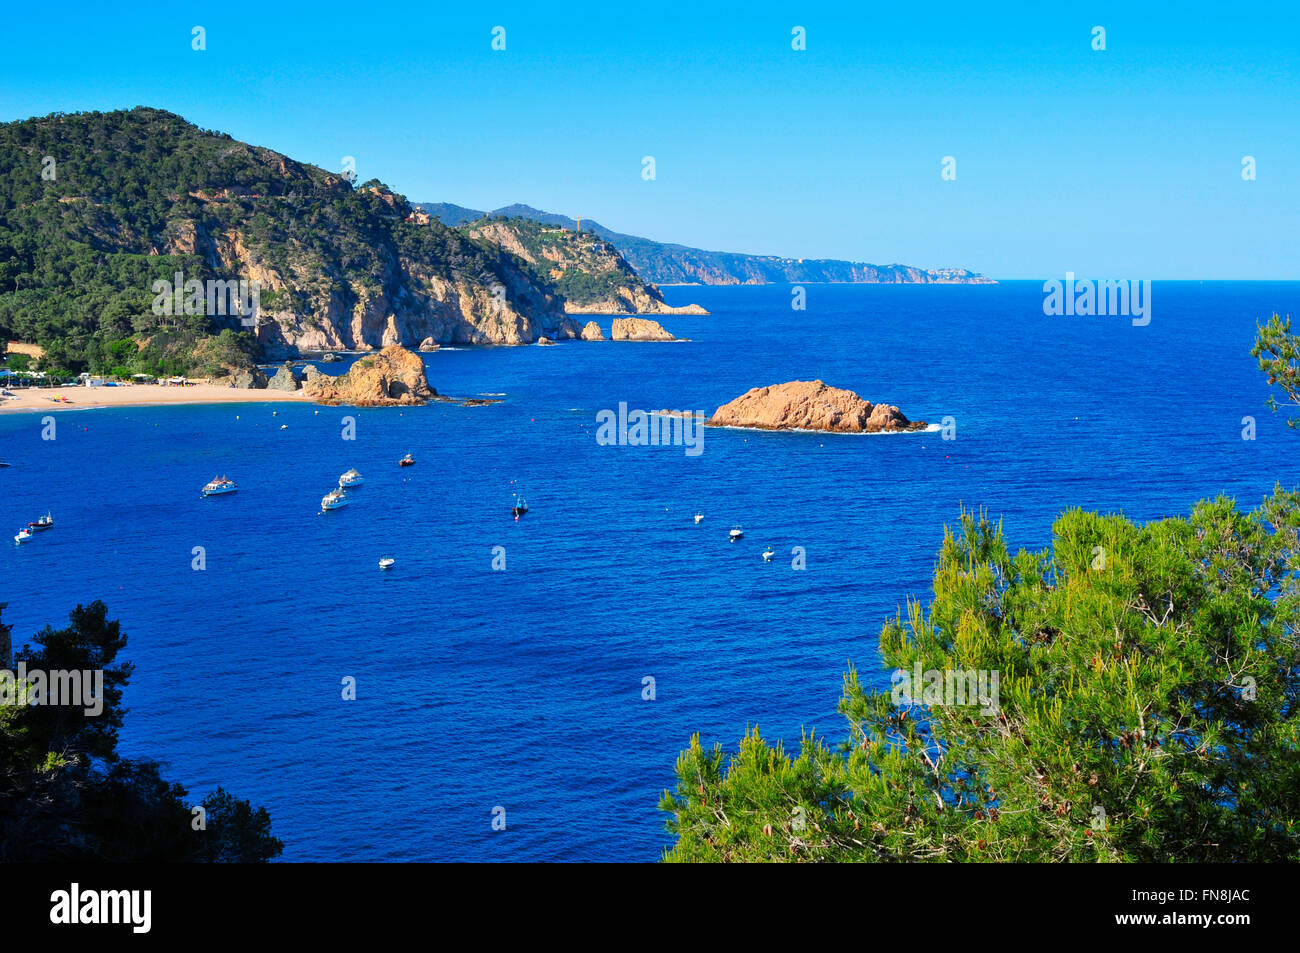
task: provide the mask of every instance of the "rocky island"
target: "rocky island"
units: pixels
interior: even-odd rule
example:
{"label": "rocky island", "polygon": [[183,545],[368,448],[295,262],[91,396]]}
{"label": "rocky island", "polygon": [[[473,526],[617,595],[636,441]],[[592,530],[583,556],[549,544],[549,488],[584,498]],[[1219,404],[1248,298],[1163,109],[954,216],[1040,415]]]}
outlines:
{"label": "rocky island", "polygon": [[712,427],[738,427],[777,430],[802,430],[849,433],[903,432],[924,430],[928,425],[925,421],[910,421],[896,406],[866,401],[850,390],[835,388],[817,381],[795,381],[753,389],[719,408],[705,424]]}
{"label": "rocky island", "polygon": [[362,357],[344,374],[338,377],[316,375],[303,382],[305,396],[318,403],[332,405],[344,404],[367,407],[377,406],[420,405],[437,396],[437,392],[428,385],[423,361],[417,354],[398,345],[391,345],[374,354]]}
{"label": "rocky island", "polygon": [[656,321],[647,318],[630,317],[626,318],[615,318],[612,323],[611,332],[611,339],[615,341],[658,341],[669,342],[682,340],[675,337]]}

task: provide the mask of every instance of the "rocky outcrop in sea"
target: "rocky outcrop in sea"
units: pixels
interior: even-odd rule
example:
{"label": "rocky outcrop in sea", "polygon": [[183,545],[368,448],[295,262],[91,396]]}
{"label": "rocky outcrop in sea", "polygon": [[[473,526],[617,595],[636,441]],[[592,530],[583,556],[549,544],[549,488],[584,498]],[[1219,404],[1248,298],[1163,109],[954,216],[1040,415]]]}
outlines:
{"label": "rocky outcrop in sea", "polygon": [[647,318],[629,317],[627,318],[615,318],[612,323],[611,340],[618,341],[674,341],[679,340],[655,321]]}
{"label": "rocky outcrop in sea", "polygon": [[866,401],[852,391],[828,386],[820,380],[791,382],[753,389],[719,408],[705,425],[715,427],[739,427],[778,430],[803,430],[850,433],[902,432],[923,430],[929,425],[924,421],[910,421],[897,406]]}
{"label": "rocky outcrop in sea", "polygon": [[338,377],[318,375],[304,382],[304,394],[316,402],[329,405],[383,406],[424,404],[438,393],[428,385],[423,360],[416,353],[393,344],[376,353],[359,358],[346,373]]}

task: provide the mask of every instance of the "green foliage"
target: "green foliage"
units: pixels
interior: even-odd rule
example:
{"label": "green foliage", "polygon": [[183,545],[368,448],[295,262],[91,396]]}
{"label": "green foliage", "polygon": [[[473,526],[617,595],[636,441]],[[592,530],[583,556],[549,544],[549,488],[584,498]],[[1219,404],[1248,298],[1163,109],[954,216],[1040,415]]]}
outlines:
{"label": "green foliage", "polygon": [[[619,301],[619,292],[635,293],[643,292],[653,300],[663,300],[658,290],[646,285],[610,242],[591,233],[567,230],[522,217],[491,216],[486,219],[461,226],[455,230],[468,236],[486,223],[505,225],[524,248],[524,256],[516,258],[518,265],[531,271],[539,283],[549,284],[569,302],[579,305],[611,303]],[[497,248],[490,242],[482,240],[478,243],[485,248]]]}
{"label": "green foliage", "polygon": [[1296,576],[1300,496],[1279,489],[1253,513],[1243,514],[1225,497],[1199,504],[1190,516],[1138,526],[1120,516],[1071,510],[1057,519],[1051,550],[1010,555],[999,527],[963,511],[959,533],[947,533],[934,575],[934,597],[926,611],[915,601],[881,630],[880,645],[886,665],[896,670],[984,670],[1001,674],[996,714],[972,705],[897,703],[890,690],[870,690],[850,668],[839,706],[848,723],[848,739],[836,749],[808,736],[796,758],[750,732],[730,759],[694,739],[677,763],[677,788],[660,802],[677,841],[664,858],[673,861],[1300,861],[1296,806],[1300,798],[1298,595]]}
{"label": "green foliage", "polygon": [[[95,671],[103,672],[102,711],[87,714],[82,706],[0,703],[0,862],[95,861],[122,862],[265,861],[281,854],[282,844],[271,835],[268,813],[233,797],[219,788],[201,802],[207,810],[206,830],[193,831],[191,806],[185,788],[162,779],[157,764],[122,759],[116,752],[117,734],[123,723],[122,691],[132,674],[132,665],[117,660],[128,641],[101,601],[73,610],[68,628],[57,630],[47,627],[13,656],[14,668],[24,663],[28,672]],[[8,652],[10,629],[0,621],[0,656]]]}
{"label": "green foliage", "polygon": [[[1250,354],[1257,358],[1260,369],[1266,374],[1269,384],[1279,388],[1291,404],[1300,407],[1300,340],[1291,333],[1289,316],[1284,319],[1275,313],[1267,324],[1259,326],[1255,344]],[[1279,409],[1276,400],[1271,394],[1266,404],[1274,413]],[[1286,424],[1292,428],[1300,428],[1300,417],[1290,417]]]}
{"label": "green foliage", "polygon": [[[262,312],[287,312],[304,325],[317,325],[326,306],[348,311],[358,303],[358,288],[370,294],[383,290],[394,299],[418,295],[431,278],[517,288],[522,307],[553,307],[547,284],[519,278],[516,265],[498,249],[485,249],[436,222],[420,227],[403,222],[412,209],[403,197],[372,181],[377,190],[355,189],[341,176],[194,126],[166,111],[139,108],[127,111],[62,114],[0,125],[0,333],[0,337],[38,343],[53,352],[46,366],[103,373],[119,367],[132,372],[201,374],[211,363],[210,353],[192,353],[204,339],[226,330],[243,331],[236,317],[219,314],[154,314],[154,281],[227,280],[249,277],[227,272],[255,263],[279,275],[287,286],[262,292]],[[129,361],[104,349],[127,338],[152,343]],[[56,160],[54,179],[42,178],[46,155]],[[252,360],[242,346],[226,356]]]}

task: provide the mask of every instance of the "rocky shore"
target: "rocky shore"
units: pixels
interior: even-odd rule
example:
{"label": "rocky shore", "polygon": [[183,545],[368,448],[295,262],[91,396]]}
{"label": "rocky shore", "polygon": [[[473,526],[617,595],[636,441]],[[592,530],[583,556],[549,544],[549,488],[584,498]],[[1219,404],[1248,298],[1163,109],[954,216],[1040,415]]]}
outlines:
{"label": "rocky shore", "polygon": [[567,303],[565,310],[568,315],[636,315],[641,314],[670,315],[687,315],[706,316],[710,313],[699,304],[690,304],[682,306],[672,306],[644,295],[619,294],[616,301],[611,303],[581,304]]}
{"label": "rocky shore", "polygon": [[802,430],[849,433],[903,432],[924,430],[928,425],[925,421],[910,421],[897,406],[866,401],[850,390],[835,388],[817,380],[791,382],[753,389],[719,408],[705,425],[713,427],[736,427],[778,430]]}
{"label": "rocky shore", "polygon": [[304,381],[303,388],[306,397],[318,403],[332,405],[343,404],[367,407],[423,404],[438,395],[428,384],[423,361],[418,354],[397,345],[391,345],[376,353],[360,358],[344,375],[333,377],[318,374]]}

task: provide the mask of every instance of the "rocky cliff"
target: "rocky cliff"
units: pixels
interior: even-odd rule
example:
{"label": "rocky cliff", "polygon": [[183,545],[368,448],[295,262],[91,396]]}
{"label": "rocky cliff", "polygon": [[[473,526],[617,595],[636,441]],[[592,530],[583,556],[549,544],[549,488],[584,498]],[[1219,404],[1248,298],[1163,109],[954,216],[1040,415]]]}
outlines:
{"label": "rocky cliff", "polygon": [[929,426],[923,421],[910,421],[896,406],[866,401],[852,391],[830,387],[819,381],[794,381],[767,387],[754,388],[719,408],[707,422],[707,426],[720,427],[728,426],[778,430],[806,430],[851,433],[870,433],[886,431],[918,431]]}
{"label": "rocky cliff", "polygon": [[457,229],[475,240],[497,247],[520,259],[535,271],[540,281],[551,284],[565,300],[564,308],[567,314],[708,314],[706,310],[695,304],[678,307],[668,305],[657,287],[644,283],[611,242],[590,233],[550,226],[521,217],[483,219]]}
{"label": "rocky cliff", "polygon": [[[138,335],[156,342],[180,331],[214,334],[224,328],[254,335],[264,357],[292,356],[299,350],[371,350],[399,343],[524,344],[541,337],[576,338],[579,326],[564,314],[563,298],[514,257],[415,213],[405,198],[374,180],[355,188],[349,178],[216,133],[205,131],[164,110],[137,108],[126,112],[64,114],[0,125],[0,258],[0,275],[11,276],[0,288],[0,329],[24,340],[81,342],[96,334],[106,342]],[[157,281],[173,283],[178,273],[184,282],[247,282],[261,287],[257,325],[201,293],[179,313],[159,313]],[[44,155],[57,158],[57,175],[48,181],[39,175]]]}
{"label": "rocky cliff", "polygon": [[416,354],[396,344],[384,348],[376,354],[360,357],[346,373],[338,377],[315,375],[303,381],[303,391],[310,399],[323,404],[345,404],[359,406],[384,406],[422,404],[438,393],[428,385],[423,360]]}

